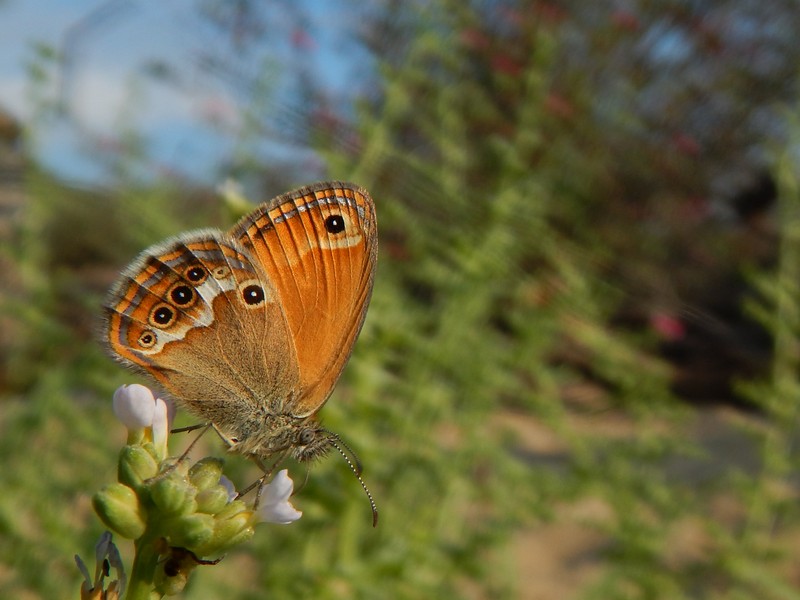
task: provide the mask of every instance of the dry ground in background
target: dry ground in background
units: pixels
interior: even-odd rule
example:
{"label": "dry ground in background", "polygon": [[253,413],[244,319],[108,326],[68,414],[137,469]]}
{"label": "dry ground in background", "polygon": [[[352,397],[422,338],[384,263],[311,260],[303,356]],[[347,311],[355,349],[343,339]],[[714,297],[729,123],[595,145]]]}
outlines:
{"label": "dry ground in background", "polygon": [[[611,540],[587,523],[601,521],[610,517],[610,511],[601,499],[588,497],[574,504],[557,508],[554,522],[537,525],[519,532],[514,541],[514,554],[517,558],[519,600],[567,600],[578,597],[579,592],[600,578],[603,568],[603,554],[611,548]],[[664,466],[670,475],[685,484],[696,484],[713,479],[732,467],[752,475],[758,468],[758,450],[753,441],[744,431],[745,426],[758,428],[764,426],[758,416],[725,406],[706,406],[695,409],[684,430],[708,455],[702,459],[677,459]],[[523,448],[538,460],[566,461],[566,447],[536,419],[518,414],[499,415],[499,424],[515,431]],[[673,528],[666,563],[677,567],[703,560],[712,542],[697,515],[678,521]],[[634,424],[626,417],[614,411],[600,411],[576,417],[574,426],[613,437],[632,435]],[[788,581],[800,586],[800,572],[791,549],[800,547],[800,532],[794,530],[782,531],[778,527],[774,536],[775,550],[784,551],[787,557],[776,567]],[[722,492],[709,499],[709,511],[722,523],[733,526],[742,517],[742,508]]]}

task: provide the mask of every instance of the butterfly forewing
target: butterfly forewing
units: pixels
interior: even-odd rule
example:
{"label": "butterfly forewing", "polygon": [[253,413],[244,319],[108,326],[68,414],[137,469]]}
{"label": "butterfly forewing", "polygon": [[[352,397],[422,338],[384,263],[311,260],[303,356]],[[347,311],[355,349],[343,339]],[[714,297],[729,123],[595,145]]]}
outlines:
{"label": "butterfly forewing", "polygon": [[266,412],[282,412],[285,402],[295,397],[299,379],[293,343],[277,294],[267,275],[235,241],[224,239],[222,232],[202,231],[184,235],[178,239],[148,249],[124,274],[111,293],[107,307],[108,321],[107,339],[113,352],[128,362],[147,371],[178,399],[234,437],[238,436],[237,425],[259,405]]}
{"label": "butterfly forewing", "polygon": [[313,414],[320,408],[330,394],[348,358],[363,323],[371,291],[377,252],[376,220],[373,202],[366,191],[352,184],[333,182],[316,184],[276,198],[245,217],[230,233],[262,266],[277,291],[296,350],[300,380],[300,395],[292,411],[297,417]]}

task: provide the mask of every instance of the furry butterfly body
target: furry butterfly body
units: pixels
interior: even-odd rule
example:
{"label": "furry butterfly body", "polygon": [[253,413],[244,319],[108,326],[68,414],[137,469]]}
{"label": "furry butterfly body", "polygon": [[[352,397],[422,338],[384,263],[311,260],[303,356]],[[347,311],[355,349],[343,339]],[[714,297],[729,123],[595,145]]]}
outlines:
{"label": "furry butterfly body", "polygon": [[258,207],[227,233],[212,229],[189,232],[148,248],[126,269],[111,290],[106,303],[106,342],[113,356],[151,376],[183,406],[214,425],[233,450],[259,459],[285,452],[304,462],[322,454],[339,438],[320,427],[316,415],[327,400],[348,359],[362,326],[371,294],[377,254],[377,232],[374,205],[367,191],[350,183],[324,182],[286,193]]}

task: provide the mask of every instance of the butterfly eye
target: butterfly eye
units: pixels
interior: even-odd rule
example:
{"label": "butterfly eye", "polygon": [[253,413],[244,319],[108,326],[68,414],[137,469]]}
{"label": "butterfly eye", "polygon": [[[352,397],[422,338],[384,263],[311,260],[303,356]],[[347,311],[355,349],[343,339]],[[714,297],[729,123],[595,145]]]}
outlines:
{"label": "butterfly eye", "polygon": [[206,270],[201,266],[196,265],[190,267],[186,270],[184,275],[187,280],[193,283],[200,283],[205,280],[208,274]]}
{"label": "butterfly eye", "polygon": [[154,346],[157,340],[156,335],[152,332],[148,330],[142,332],[137,340],[139,345],[143,348],[148,349]]}
{"label": "butterfly eye", "polygon": [[163,328],[172,324],[176,317],[175,311],[167,305],[162,304],[156,307],[150,314],[150,322],[155,326]]}
{"label": "butterfly eye", "polygon": [[345,230],[345,218],[341,215],[335,214],[327,217],[324,222],[326,231],[332,234],[336,234],[340,233]]}
{"label": "butterfly eye", "polygon": [[315,435],[315,431],[311,429],[306,428],[301,431],[298,437],[298,441],[300,445],[306,446],[310,444],[314,441]]}
{"label": "butterfly eye", "polygon": [[175,305],[180,306],[185,306],[193,302],[195,295],[194,291],[190,286],[181,284],[173,288],[170,292],[170,298]]}

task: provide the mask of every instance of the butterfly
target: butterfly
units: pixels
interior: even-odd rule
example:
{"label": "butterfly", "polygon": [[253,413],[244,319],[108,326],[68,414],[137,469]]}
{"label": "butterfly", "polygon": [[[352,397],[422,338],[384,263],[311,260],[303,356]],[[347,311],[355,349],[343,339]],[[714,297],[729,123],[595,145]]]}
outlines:
{"label": "butterfly", "polygon": [[277,454],[308,462],[335,447],[342,453],[339,437],[320,426],[317,414],[327,401],[351,353],[366,316],[373,285],[377,256],[377,229],[374,203],[366,190],[348,182],[321,182],[275,197],[241,219],[228,233],[209,228],[188,232],[147,248],[126,268],[111,289],[105,304],[105,340],[112,356],[154,378],[181,405],[213,426],[233,451],[261,460]]}

